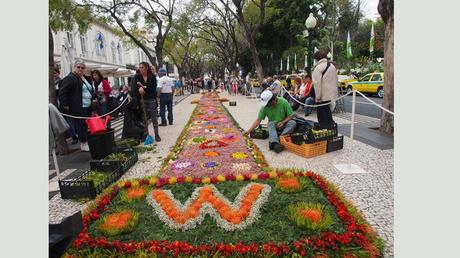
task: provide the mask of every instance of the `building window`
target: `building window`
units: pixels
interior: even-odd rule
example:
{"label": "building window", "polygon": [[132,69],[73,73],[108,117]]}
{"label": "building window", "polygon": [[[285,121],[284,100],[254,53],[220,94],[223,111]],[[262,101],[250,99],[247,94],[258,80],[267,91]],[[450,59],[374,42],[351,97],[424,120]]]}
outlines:
{"label": "building window", "polygon": [[120,64],[123,63],[122,54],[122,47],[120,43],[120,41],[117,46],[118,58]]}
{"label": "building window", "polygon": [[75,44],[74,39],[72,32],[68,32],[66,33],[67,35],[67,39],[71,48],[75,48]]}
{"label": "building window", "polygon": [[98,56],[106,56],[105,51],[105,39],[104,35],[100,32],[99,31],[96,35],[95,41],[95,45],[96,53]]}
{"label": "building window", "polygon": [[82,55],[83,57],[87,57],[88,55],[87,44],[86,37],[82,36],[80,36],[81,47],[82,51]]}
{"label": "building window", "polygon": [[112,40],[111,45],[111,49],[112,59],[113,63],[117,63],[116,56],[116,49],[115,44]]}

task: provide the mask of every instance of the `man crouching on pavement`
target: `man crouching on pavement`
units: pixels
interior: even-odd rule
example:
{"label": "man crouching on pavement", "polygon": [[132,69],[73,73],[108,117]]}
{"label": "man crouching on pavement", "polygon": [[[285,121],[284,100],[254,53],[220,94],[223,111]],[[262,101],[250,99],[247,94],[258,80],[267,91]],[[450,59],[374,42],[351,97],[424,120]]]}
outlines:
{"label": "man crouching on pavement", "polygon": [[277,95],[268,90],[264,90],[261,95],[261,100],[260,102],[261,108],[259,112],[258,117],[250,128],[243,133],[248,134],[257,127],[258,127],[262,120],[264,120],[267,116],[269,121],[268,125],[269,135],[269,149],[274,151],[279,154],[284,148],[279,142],[278,136],[280,131],[282,136],[283,135],[291,133],[295,130],[296,126],[296,122],[292,120],[294,117],[294,113],[288,101],[281,97],[277,97]]}

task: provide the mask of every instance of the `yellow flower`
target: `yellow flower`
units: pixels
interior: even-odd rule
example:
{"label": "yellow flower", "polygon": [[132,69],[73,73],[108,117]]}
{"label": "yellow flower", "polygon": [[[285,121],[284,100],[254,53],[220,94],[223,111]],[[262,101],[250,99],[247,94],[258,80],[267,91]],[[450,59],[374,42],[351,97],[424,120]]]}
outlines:
{"label": "yellow flower", "polygon": [[284,174],[287,176],[293,176],[294,174],[290,171],[289,171]]}
{"label": "yellow flower", "polygon": [[272,171],[270,172],[269,173],[269,177],[272,178],[276,178],[278,176],[276,171]]}
{"label": "yellow flower", "polygon": [[210,179],[209,177],[206,177],[202,179],[202,183],[205,184],[209,184],[211,180]]}
{"label": "yellow flower", "polygon": [[118,185],[120,188],[124,187],[125,181],[120,181],[119,183],[118,181]]}
{"label": "yellow flower", "polygon": [[168,181],[170,183],[168,184],[173,184],[177,183],[177,178],[175,177],[170,177]]}
{"label": "yellow flower", "polygon": [[225,176],[221,175],[219,175],[218,174],[217,179],[219,182],[224,182],[226,180]]}
{"label": "yellow flower", "polygon": [[251,176],[251,180],[257,180],[258,179],[258,175],[256,174],[252,174]]}
{"label": "yellow flower", "polygon": [[137,180],[133,180],[132,182],[131,180],[132,187],[138,187],[139,185],[139,181]]}
{"label": "yellow flower", "polygon": [[190,183],[194,180],[193,179],[191,176],[186,176],[185,178],[185,182]]}
{"label": "yellow flower", "polygon": [[243,181],[244,180],[244,176],[240,174],[239,173],[236,177],[236,180],[239,181]]}
{"label": "yellow flower", "polygon": [[156,184],[158,179],[155,177],[153,177],[149,179],[149,184],[151,185],[155,185]]}

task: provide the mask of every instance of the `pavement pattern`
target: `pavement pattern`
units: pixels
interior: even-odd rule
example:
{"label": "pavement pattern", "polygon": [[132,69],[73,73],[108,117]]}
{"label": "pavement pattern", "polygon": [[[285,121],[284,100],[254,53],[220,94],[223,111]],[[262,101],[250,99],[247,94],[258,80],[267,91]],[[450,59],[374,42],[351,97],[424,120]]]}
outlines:
{"label": "pavement pattern", "polygon": [[[385,257],[393,257],[394,227],[393,219],[394,215],[393,204],[394,188],[393,184],[394,154],[393,149],[381,150],[357,141],[352,142],[348,137],[344,137],[344,149],[312,158],[303,158],[287,151],[277,154],[269,150],[267,140],[253,139],[264,155],[266,160],[271,167],[294,167],[308,169],[323,176],[330,181],[337,185],[346,198],[362,211],[368,222],[376,229],[378,233],[386,242]],[[177,139],[191,115],[195,105],[189,102],[194,99],[199,99],[202,95],[194,94],[175,106],[173,110],[175,122],[173,126],[160,127],[160,134],[163,140],[155,144],[156,151],[139,154],[139,161],[128,171],[124,174],[120,180],[156,175],[164,159],[175,144]],[[225,106],[243,129],[247,129],[257,117],[258,107],[258,100],[242,96],[230,96],[225,93],[220,93],[221,97],[226,97],[233,101],[237,101],[237,106],[229,106],[227,101]],[[71,200],[63,200],[58,192],[49,202],[49,224],[60,223],[63,218],[71,215],[80,210],[84,210],[90,202],[82,203]],[[368,173],[362,174],[343,174],[336,169],[333,164],[349,163],[358,165]],[[339,124],[349,124],[350,120],[334,117],[335,121]],[[316,115],[312,114],[306,119],[315,120]]]}

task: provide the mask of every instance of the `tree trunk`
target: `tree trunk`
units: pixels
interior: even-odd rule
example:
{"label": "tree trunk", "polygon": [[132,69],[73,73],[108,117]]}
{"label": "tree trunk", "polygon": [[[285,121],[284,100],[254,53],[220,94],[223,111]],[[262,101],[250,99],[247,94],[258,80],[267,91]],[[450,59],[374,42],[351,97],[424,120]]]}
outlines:
{"label": "tree trunk", "polygon": [[[389,110],[394,112],[394,16],[393,7],[394,5],[393,0],[379,0],[378,10],[381,15],[385,25],[384,55],[384,68],[385,72],[384,89],[384,95],[383,106]],[[380,126],[380,131],[389,134],[393,134],[394,130],[394,115],[390,114],[384,111],[382,114]]]}
{"label": "tree trunk", "polygon": [[241,9],[237,9],[238,15],[238,19],[240,23],[240,24],[243,28],[244,33],[249,44],[252,57],[254,61],[254,63],[256,70],[257,76],[259,81],[263,81],[264,77],[264,73],[262,65],[259,58],[258,53],[254,39],[249,28],[246,23],[244,19],[243,14]]}
{"label": "tree trunk", "polygon": [[56,91],[54,83],[54,78],[53,74],[54,70],[54,47],[53,36],[51,30],[51,28],[49,28],[49,103],[51,103],[57,106],[57,100]]}

